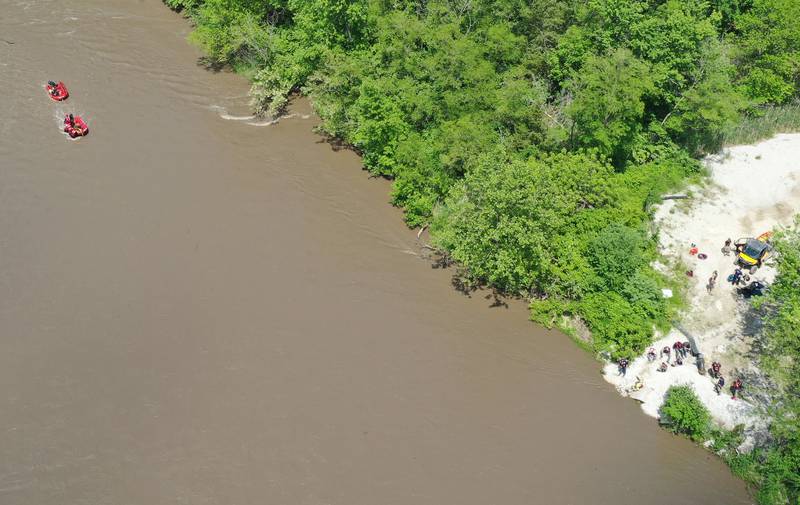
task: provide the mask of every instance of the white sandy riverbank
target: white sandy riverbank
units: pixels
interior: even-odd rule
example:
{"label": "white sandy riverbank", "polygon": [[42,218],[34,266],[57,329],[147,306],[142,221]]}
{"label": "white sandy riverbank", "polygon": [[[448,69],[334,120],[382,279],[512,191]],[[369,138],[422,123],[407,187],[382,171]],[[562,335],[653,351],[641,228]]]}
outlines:
{"label": "white sandy riverbank", "polygon": [[[688,308],[681,316],[681,325],[694,336],[709,368],[712,361],[719,361],[728,386],[737,377],[758,377],[759,373],[750,355],[752,340],[747,334],[744,315],[747,304],[725,278],[734,271],[734,254],[725,257],[720,251],[727,238],[755,237],[766,231],[791,223],[794,215],[800,212],[800,134],[783,134],[758,144],[731,147],[705,161],[711,175],[707,187],[691,189],[691,200],[666,200],[656,211],[655,224],[659,233],[659,247],[665,263],[686,265],[679,271],[694,270],[694,277],[689,279]],[[716,421],[729,428],[741,423],[750,428],[758,425],[752,398],[748,396],[746,379],[744,400],[732,400],[727,390],[721,395],[715,394],[711,377],[699,374],[691,356],[683,366],[671,367],[664,374],[655,370],[662,360],[649,363],[643,355],[632,362],[625,377],[618,377],[615,364],[606,365],[604,376],[623,393],[641,401],[644,412],[656,418],[666,390],[673,384],[691,384]],[[687,340],[676,329],[652,344],[657,350],[678,340]],[[768,262],[751,277],[770,283],[774,278],[775,272]],[[716,286],[710,294],[705,285],[715,269],[719,275]],[[645,385],[640,391],[628,393],[638,375]],[[709,257],[704,260],[689,254],[692,244]]]}

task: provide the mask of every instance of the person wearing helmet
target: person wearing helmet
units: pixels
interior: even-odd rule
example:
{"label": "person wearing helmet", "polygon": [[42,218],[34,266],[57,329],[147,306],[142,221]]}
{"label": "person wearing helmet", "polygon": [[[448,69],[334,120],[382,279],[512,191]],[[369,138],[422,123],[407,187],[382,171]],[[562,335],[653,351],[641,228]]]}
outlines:
{"label": "person wearing helmet", "polygon": [[624,377],[626,375],[627,367],[629,363],[628,359],[623,357],[618,360],[618,365],[619,375]]}
{"label": "person wearing helmet", "polygon": [[736,399],[737,397],[737,393],[741,394],[740,393],[743,388],[743,384],[741,379],[737,378],[732,384],[730,389],[732,394],[731,399]]}
{"label": "person wearing helmet", "polygon": [[720,395],[722,390],[723,390],[725,383],[725,379],[721,376],[720,375],[714,387],[715,392],[719,395]]}

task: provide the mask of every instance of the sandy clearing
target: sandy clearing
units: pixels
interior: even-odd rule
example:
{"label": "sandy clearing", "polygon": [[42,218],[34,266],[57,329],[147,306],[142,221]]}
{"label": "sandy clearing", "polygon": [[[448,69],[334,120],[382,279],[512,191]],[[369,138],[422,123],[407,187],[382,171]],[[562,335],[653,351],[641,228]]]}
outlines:
{"label": "sandy clearing", "polygon": [[[658,231],[660,251],[667,265],[685,264],[681,271],[693,270],[694,276],[690,278],[687,296],[689,308],[681,316],[681,325],[694,336],[709,368],[712,361],[719,361],[728,386],[736,376],[758,376],[758,370],[749,355],[753,341],[747,334],[744,315],[747,304],[725,278],[734,271],[734,254],[724,256],[720,250],[727,238],[754,237],[766,231],[790,224],[794,215],[800,212],[800,134],[782,134],[754,145],[734,146],[706,159],[710,175],[707,186],[690,188],[692,200],[667,200],[657,209],[654,222]],[[745,400],[732,400],[729,391],[716,395],[711,377],[699,374],[691,356],[683,366],[670,367],[666,373],[657,372],[660,358],[650,364],[643,355],[632,362],[625,377],[619,377],[615,363],[604,367],[604,375],[620,392],[641,402],[645,413],[656,418],[666,390],[673,384],[691,384],[717,422],[729,428],[742,423],[752,430],[761,427],[745,383]],[[675,329],[652,344],[656,351],[685,337]],[[752,276],[752,280],[773,281],[775,272],[768,262]],[[715,269],[719,273],[716,286],[710,294],[705,287]],[[709,257],[704,260],[689,254],[692,244]],[[639,376],[645,387],[635,392],[629,391]]]}

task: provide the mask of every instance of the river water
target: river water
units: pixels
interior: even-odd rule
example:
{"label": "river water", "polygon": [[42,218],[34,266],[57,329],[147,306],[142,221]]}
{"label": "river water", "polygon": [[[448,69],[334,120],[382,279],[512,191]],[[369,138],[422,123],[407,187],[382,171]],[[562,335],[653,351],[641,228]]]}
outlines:
{"label": "river water", "polygon": [[[210,72],[198,65],[199,52],[185,42],[189,24],[155,0],[0,0],[0,100],[6,118],[0,129],[0,503],[5,505],[316,504],[749,504],[744,485],[707,452],[661,430],[631,402],[622,400],[598,374],[598,365],[563,336],[527,323],[524,306],[496,307],[480,293],[468,298],[452,290],[449,271],[435,269],[420,256],[415,234],[404,227],[399,212],[387,205],[388,184],[367,178],[354,154],[334,149],[313,133],[314,120],[300,101],[295,117],[268,127],[245,119],[247,83],[237,75]],[[59,131],[64,112],[82,113],[92,129],[90,137],[72,142]],[[41,86],[49,79],[65,80],[73,96],[64,104],[50,101]]]}

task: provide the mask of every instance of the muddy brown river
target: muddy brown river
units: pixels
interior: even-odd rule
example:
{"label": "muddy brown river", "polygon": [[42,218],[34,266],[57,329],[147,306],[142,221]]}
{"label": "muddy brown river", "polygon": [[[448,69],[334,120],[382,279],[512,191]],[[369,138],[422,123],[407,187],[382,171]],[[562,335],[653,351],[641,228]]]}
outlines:
{"label": "muddy brown river", "polygon": [[[721,462],[684,440],[667,434],[601,379],[598,364],[562,335],[529,324],[524,306],[496,307],[480,293],[467,298],[450,287],[450,271],[433,269],[420,255],[416,237],[387,203],[388,183],[368,178],[354,153],[334,149],[315,135],[307,104],[297,103],[294,117],[272,126],[246,118],[248,84],[238,76],[207,71],[198,64],[199,52],[185,41],[189,24],[155,0],[0,0],[0,104],[6,118],[0,127],[0,499],[2,505],[321,504],[325,505],[738,504],[751,503],[744,487]],[[92,130],[86,139],[71,141],[59,131],[65,112],[82,113]],[[42,86],[48,79],[65,80],[72,96],[65,104],[49,100]]]}

